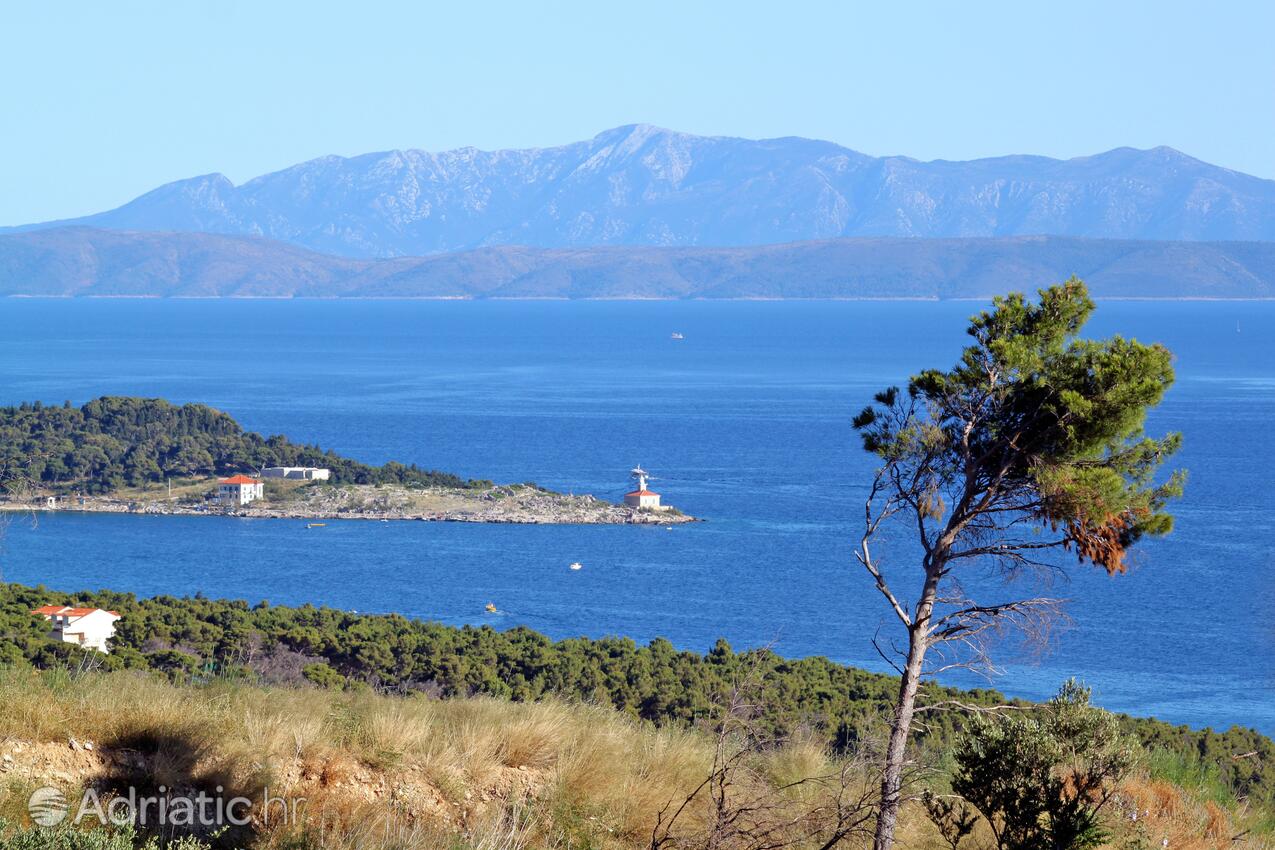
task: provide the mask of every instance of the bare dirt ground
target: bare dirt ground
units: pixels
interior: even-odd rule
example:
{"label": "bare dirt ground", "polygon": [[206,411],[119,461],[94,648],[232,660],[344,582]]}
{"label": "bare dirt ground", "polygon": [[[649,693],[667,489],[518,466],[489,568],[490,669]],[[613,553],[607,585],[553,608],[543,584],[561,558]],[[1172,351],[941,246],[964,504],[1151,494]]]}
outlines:
{"label": "bare dirt ground", "polygon": [[[383,805],[410,823],[432,824],[457,831],[485,815],[490,808],[535,796],[546,780],[545,770],[523,765],[509,766],[486,772],[481,781],[459,790],[440,788],[437,782],[416,764],[376,769],[338,752],[313,756],[299,754],[271,766],[275,784],[269,795],[297,801],[308,808],[350,811],[369,805]],[[13,790],[23,791],[45,786],[66,789],[68,801],[82,788],[109,789],[120,776],[159,776],[164,766],[156,762],[157,756],[130,749],[100,746],[73,738],[66,742],[0,741],[0,778]],[[172,794],[194,796],[196,789],[178,784],[171,788]],[[264,812],[254,804],[251,814],[259,829]],[[74,798],[71,813],[77,811],[80,801]]]}

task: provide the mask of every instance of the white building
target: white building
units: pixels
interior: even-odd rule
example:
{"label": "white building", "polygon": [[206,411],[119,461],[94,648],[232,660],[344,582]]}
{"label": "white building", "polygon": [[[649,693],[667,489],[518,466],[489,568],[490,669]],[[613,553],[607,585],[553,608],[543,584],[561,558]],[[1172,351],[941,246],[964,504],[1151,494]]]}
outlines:
{"label": "white building", "polygon": [[232,505],[241,506],[263,497],[264,493],[264,485],[261,481],[242,475],[236,475],[230,478],[220,480],[218,488],[218,500],[224,505]]}
{"label": "white building", "polygon": [[34,610],[31,614],[40,615],[52,623],[51,639],[78,645],[105,653],[109,652],[109,641],[115,634],[115,623],[121,616],[115,612],[94,608],[74,608],[67,606],[47,605]]}
{"label": "white building", "polygon": [[648,473],[639,466],[631,470],[631,475],[637,482],[637,489],[624,495],[624,504],[629,507],[662,510],[659,494],[651,491],[647,488]]}
{"label": "white building", "polygon": [[291,467],[282,466],[262,468],[260,475],[264,478],[273,478],[326,481],[330,479],[330,470],[326,468],[304,467]]}

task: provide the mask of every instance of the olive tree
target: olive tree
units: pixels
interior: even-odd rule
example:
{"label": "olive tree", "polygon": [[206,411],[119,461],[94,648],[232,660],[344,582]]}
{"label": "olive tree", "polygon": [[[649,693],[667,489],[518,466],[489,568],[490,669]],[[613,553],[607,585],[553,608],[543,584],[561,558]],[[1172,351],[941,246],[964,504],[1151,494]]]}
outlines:
{"label": "olive tree", "polygon": [[[1144,535],[1168,533],[1173,523],[1165,504],[1182,492],[1182,473],[1157,481],[1160,464],[1181,445],[1177,434],[1157,439],[1144,435],[1145,416],[1173,382],[1171,355],[1166,348],[1129,339],[1088,340],[1077,336],[1094,307],[1083,283],[1076,279],[1041,291],[1036,303],[1017,293],[996,299],[992,308],[972,318],[968,331],[973,340],[952,370],[927,370],[911,378],[904,392],[892,386],[853,420],[867,450],[881,458],[865,504],[865,527],[855,553],[906,634],[897,649],[900,686],[885,751],[874,848],[891,848],[903,791],[908,742],[920,680],[956,666],[988,668],[990,639],[1013,627],[1041,635],[1058,614],[1061,600],[1009,592],[1027,582],[985,581],[1049,574],[1060,569],[1063,550],[1114,575],[1125,570],[1128,549]],[[887,548],[898,553],[905,538],[908,565],[897,569],[882,556]]]}

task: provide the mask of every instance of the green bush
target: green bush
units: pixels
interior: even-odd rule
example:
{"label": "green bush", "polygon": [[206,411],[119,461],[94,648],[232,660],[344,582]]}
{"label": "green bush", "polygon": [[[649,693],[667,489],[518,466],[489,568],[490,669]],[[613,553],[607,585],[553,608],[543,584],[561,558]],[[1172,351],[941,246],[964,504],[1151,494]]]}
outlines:
{"label": "green bush", "polygon": [[[957,767],[951,789],[984,817],[993,832],[998,850],[1088,850],[1101,844],[1107,836],[1097,820],[1100,811],[1134,763],[1135,743],[1123,734],[1117,717],[1090,705],[1090,691],[1070,680],[1052,700],[1029,713],[1014,712],[975,716],[969,729],[960,736],[953,756]],[[968,810],[930,796],[925,800],[932,819],[952,847],[956,847],[972,825]]]}
{"label": "green bush", "polygon": [[303,666],[302,673],[305,679],[322,688],[337,689],[343,687],[346,681],[344,677],[325,663],[316,663]]}

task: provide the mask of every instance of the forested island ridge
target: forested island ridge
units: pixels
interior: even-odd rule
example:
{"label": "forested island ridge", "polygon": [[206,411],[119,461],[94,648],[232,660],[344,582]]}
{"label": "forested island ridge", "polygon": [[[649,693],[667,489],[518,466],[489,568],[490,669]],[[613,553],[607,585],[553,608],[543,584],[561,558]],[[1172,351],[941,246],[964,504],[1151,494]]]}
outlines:
{"label": "forested island ridge", "polygon": [[[267,437],[245,430],[229,415],[203,404],[174,405],[164,400],[104,395],[77,408],[68,402],[55,406],[34,402],[0,409],[0,487],[5,488],[0,508],[15,511],[56,509],[163,514],[224,514],[268,518],[329,518],[461,521],[466,522],[660,524],[692,521],[679,511],[638,509],[584,495],[561,494],[530,483],[501,485],[391,461],[375,467],[314,446],[298,444],[279,434]],[[265,480],[262,497],[247,504],[222,504],[216,498],[221,476],[252,475],[267,467],[315,467],[329,470],[330,478],[321,481]]]}
{"label": "forested island ridge", "polygon": [[1262,299],[1275,297],[1275,242],[1179,242],[1040,236],[960,238],[858,237],[744,246],[596,246],[565,249],[499,245],[425,256],[357,258],[335,256],[270,239],[209,233],[133,232],[71,227],[0,235],[0,295],[39,297],[139,297],[523,299],[984,299],[1003,291],[1005,280],[1060,280],[1077,273],[1085,278],[1098,298],[1207,299]]}

